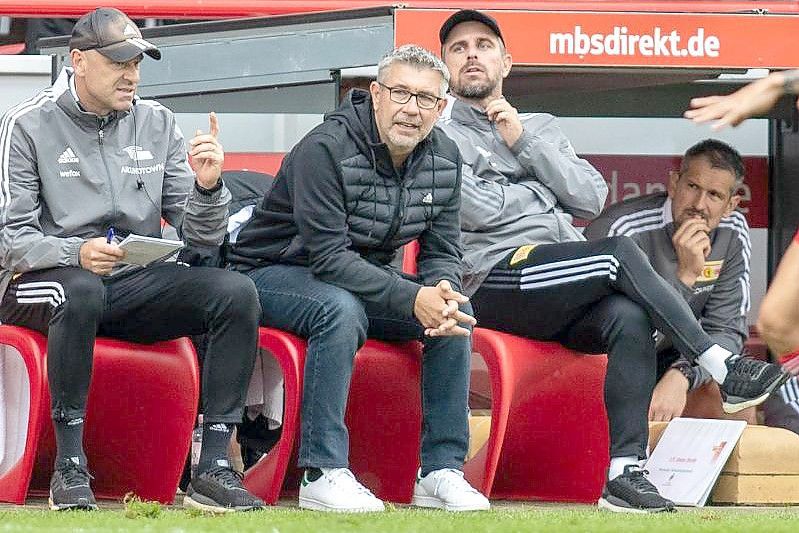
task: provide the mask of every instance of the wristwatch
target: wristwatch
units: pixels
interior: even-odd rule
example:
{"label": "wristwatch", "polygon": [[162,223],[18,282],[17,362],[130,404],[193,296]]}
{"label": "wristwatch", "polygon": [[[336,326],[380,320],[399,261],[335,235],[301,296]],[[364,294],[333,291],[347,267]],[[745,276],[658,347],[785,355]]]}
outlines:
{"label": "wristwatch", "polygon": [[695,374],[694,368],[689,364],[681,364],[671,367],[680,371],[688,382],[688,389],[690,390],[693,385],[693,381]]}
{"label": "wristwatch", "polygon": [[208,189],[202,186],[195,180],[195,188],[199,193],[204,195],[209,196],[213,194],[221,189],[223,184],[222,178],[220,177],[216,184],[212,188]]}

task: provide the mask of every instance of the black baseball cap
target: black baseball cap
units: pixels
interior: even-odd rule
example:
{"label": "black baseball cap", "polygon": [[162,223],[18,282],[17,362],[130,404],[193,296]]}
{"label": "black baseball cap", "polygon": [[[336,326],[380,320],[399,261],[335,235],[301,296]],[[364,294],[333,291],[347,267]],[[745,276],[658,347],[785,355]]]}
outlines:
{"label": "black baseball cap", "polygon": [[88,50],[95,50],[112,60],[118,62],[127,62],[144,53],[158,61],[161,57],[161,53],[155,45],[143,39],[140,30],[130,18],[118,9],[106,7],[100,7],[82,16],[75,24],[69,43],[69,49]]}
{"label": "black baseball cap", "polygon": [[475,10],[465,9],[456,12],[447,19],[442,25],[439,32],[440,44],[443,45],[452,29],[457,25],[464,22],[471,21],[482,23],[491,29],[504,44],[504,40],[501,33],[499,26],[495,19],[490,16]]}

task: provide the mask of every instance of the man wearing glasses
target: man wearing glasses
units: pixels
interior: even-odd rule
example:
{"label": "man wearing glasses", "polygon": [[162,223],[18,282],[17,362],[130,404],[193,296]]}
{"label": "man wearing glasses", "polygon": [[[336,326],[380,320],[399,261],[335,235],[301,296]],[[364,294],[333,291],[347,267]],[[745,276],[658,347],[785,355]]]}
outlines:
{"label": "man wearing glasses", "polygon": [[[424,408],[420,474],[414,488],[414,504],[456,511],[489,509],[489,501],[466,482],[461,471],[468,444],[467,405],[471,349],[469,335],[474,322],[468,300],[461,294],[460,205],[461,158],[454,143],[433,127],[444,106],[449,74],[444,64],[430,52],[410,44],[392,51],[378,64],[378,75],[367,91],[356,89],[348,93],[340,107],[296,145],[285,159],[272,187],[239,235],[230,257],[235,268],[248,274],[257,284],[265,324],[294,332],[307,339],[299,465],[305,469],[299,492],[299,507],[327,511],[367,512],[384,510],[384,504],[355,479],[348,467],[348,435],[344,419],[354,355],[368,337],[396,340],[419,339],[424,343],[422,400]],[[416,238],[420,244],[417,278],[404,276],[389,266],[398,249]]]}

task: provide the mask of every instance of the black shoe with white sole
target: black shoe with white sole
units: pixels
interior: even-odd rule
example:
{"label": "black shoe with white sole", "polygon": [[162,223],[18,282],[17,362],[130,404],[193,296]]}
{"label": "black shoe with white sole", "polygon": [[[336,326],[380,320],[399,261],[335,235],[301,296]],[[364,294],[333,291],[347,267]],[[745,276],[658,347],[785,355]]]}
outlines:
{"label": "black shoe with white sole", "polygon": [[615,512],[632,513],[648,513],[671,512],[676,511],[674,503],[660,495],[657,489],[645,476],[649,472],[641,469],[636,465],[626,465],[622,474],[613,479],[606,482],[602,495],[598,502],[599,507]]}
{"label": "black shoe with white sole", "polygon": [[91,476],[85,467],[68,459],[64,459],[58,462],[50,482],[49,506],[51,510],[94,510],[98,509],[94,495],[90,487]]}
{"label": "black shoe with white sole", "polygon": [[791,377],[778,365],[743,356],[729,358],[726,362],[728,372],[724,381],[720,386],[723,403],[723,410],[727,413],[734,413],[749,407],[758,405],[766,400],[770,394]]}
{"label": "black shoe with white sole", "polygon": [[228,467],[216,466],[194,476],[189,485],[183,503],[184,507],[215,513],[224,513],[255,510],[263,508],[265,504],[262,500],[254,496],[243,487],[242,480],[242,474]]}

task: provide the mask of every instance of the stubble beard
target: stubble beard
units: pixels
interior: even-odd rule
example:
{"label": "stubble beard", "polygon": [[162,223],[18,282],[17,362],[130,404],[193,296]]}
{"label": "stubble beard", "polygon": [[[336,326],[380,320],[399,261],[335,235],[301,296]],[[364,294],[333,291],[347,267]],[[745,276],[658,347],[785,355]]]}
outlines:
{"label": "stubble beard", "polygon": [[410,136],[398,134],[389,131],[389,139],[393,145],[399,148],[411,151],[420,143],[423,137],[420,132],[416,135]]}
{"label": "stubble beard", "polygon": [[461,84],[451,87],[451,91],[455,94],[462,97],[475,100],[481,100],[486,98],[491,95],[493,90],[494,90],[495,84],[474,82],[469,84]]}

